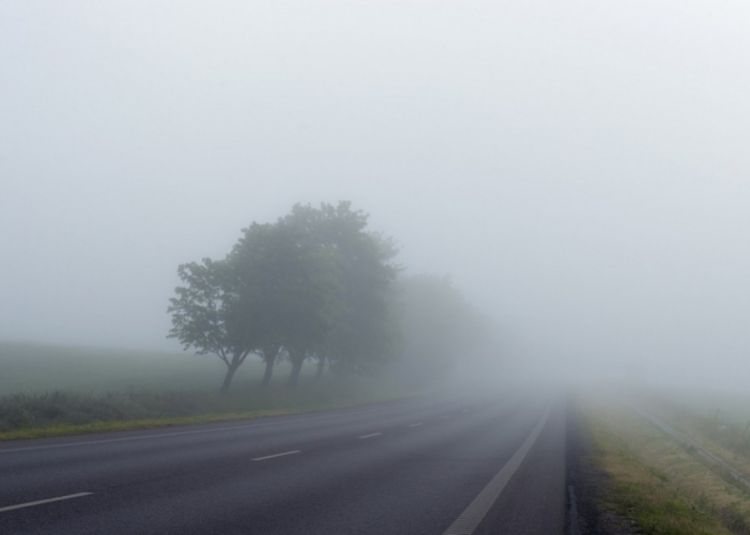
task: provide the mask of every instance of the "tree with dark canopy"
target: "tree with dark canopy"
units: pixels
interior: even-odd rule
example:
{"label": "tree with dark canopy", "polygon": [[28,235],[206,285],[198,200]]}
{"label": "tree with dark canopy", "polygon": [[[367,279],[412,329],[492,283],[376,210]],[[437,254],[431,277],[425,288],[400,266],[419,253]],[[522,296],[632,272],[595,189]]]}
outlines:
{"label": "tree with dark canopy", "polygon": [[297,383],[301,367],[305,357],[321,345],[330,325],[338,293],[335,269],[325,252],[309,240],[304,230],[282,220],[274,224],[254,224],[246,229],[227,260],[239,282],[239,307],[243,324],[266,366],[263,384],[269,384],[273,371],[273,366],[284,347],[292,363],[289,383],[293,385]]}
{"label": "tree with dark canopy", "polygon": [[365,372],[378,367],[393,353],[394,321],[390,316],[389,297],[393,282],[398,272],[398,267],[391,262],[398,251],[392,241],[367,230],[368,216],[364,212],[352,210],[350,202],[341,202],[336,205],[324,204],[317,208],[307,205],[296,205],[284,221],[305,231],[311,243],[327,252],[338,280],[337,306],[333,310],[335,315],[322,347],[315,355],[318,360],[318,374],[322,373],[327,359],[335,369],[344,371]]}
{"label": "tree with dark canopy", "polygon": [[236,372],[251,351],[252,344],[248,338],[248,333],[239,319],[237,283],[226,263],[213,261],[205,257],[200,263],[195,262],[179,265],[178,274],[184,285],[175,289],[176,296],[170,299],[169,311],[172,315],[172,328],[168,336],[178,339],[185,349],[194,348],[198,354],[214,354],[226,365],[227,369],[221,388],[222,392],[227,391]]}

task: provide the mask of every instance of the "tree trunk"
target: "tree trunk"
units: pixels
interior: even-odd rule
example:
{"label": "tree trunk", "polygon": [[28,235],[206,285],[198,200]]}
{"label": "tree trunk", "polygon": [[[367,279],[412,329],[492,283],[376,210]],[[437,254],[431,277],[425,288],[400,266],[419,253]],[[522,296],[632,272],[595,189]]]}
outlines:
{"label": "tree trunk", "polygon": [[273,373],[275,362],[275,355],[270,358],[264,358],[265,364],[265,370],[264,375],[262,381],[262,386],[266,387],[269,386]]}
{"label": "tree trunk", "polygon": [[316,380],[320,380],[325,370],[326,358],[325,356],[320,356],[318,360],[316,373],[315,378]]}
{"label": "tree trunk", "polygon": [[221,389],[221,393],[224,394],[228,392],[231,382],[236,371],[239,367],[239,365],[231,365],[227,367],[227,371],[222,384]]}
{"label": "tree trunk", "polygon": [[290,352],[290,359],[292,363],[292,369],[289,375],[287,383],[290,386],[297,386],[299,379],[300,372],[303,364],[305,355],[304,352]]}

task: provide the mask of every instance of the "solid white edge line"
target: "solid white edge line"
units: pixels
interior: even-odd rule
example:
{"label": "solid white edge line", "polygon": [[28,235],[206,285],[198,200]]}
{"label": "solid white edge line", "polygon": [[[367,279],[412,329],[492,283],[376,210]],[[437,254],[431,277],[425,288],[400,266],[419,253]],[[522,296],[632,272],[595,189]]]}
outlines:
{"label": "solid white edge line", "polygon": [[448,528],[442,535],[472,535],[501,494],[512,477],[521,465],[530,450],[538,438],[549,416],[551,408],[547,408],[547,410],[519,448],[508,461],[453,523]]}
{"label": "solid white edge line", "polygon": [[382,432],[377,432],[368,434],[365,435],[361,435],[357,438],[362,439],[366,439],[371,438],[382,435]]}
{"label": "solid white edge line", "polygon": [[82,497],[94,494],[90,492],[81,492],[73,494],[35,501],[15,505],[0,507],[0,513],[2,513],[25,508],[61,501]]}
{"label": "solid white edge line", "polygon": [[287,451],[255,458],[252,459],[252,461],[262,461],[275,458],[292,455],[301,453],[301,450],[291,450]]}

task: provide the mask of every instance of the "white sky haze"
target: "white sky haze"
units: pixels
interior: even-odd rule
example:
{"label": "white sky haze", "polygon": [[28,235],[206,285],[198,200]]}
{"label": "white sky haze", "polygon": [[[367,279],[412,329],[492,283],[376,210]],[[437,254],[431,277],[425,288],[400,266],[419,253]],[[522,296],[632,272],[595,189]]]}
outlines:
{"label": "white sky haze", "polygon": [[349,200],[371,214],[371,226],[395,237],[402,248],[400,260],[412,272],[445,273],[531,355],[601,375],[671,374],[689,381],[743,385],[750,380],[750,68],[750,4],[742,1],[319,1],[65,1],[4,0],[0,10],[0,339],[169,348],[167,307],[179,263],[226,253],[248,222],[274,220],[296,202]]}

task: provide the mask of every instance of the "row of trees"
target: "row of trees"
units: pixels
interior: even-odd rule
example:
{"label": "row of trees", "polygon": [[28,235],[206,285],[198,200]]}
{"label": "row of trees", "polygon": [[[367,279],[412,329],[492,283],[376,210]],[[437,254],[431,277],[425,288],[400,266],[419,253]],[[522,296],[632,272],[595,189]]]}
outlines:
{"label": "row of trees", "polygon": [[283,357],[291,362],[289,385],[296,385],[304,360],[316,360],[320,374],[327,364],[338,369],[361,372],[377,368],[400,351],[398,321],[394,315],[393,294],[398,268],[393,261],[397,250],[391,241],[367,229],[367,214],[353,210],[348,202],[336,205],[324,204],[319,207],[296,205],[289,214],[270,224],[255,223],[242,231],[241,237],[227,256],[219,261],[209,259],[180,265],[177,271],[182,282],[168,306],[173,320],[169,336],[181,341],[183,348],[217,356],[227,367],[221,390],[227,391],[236,372],[250,355],[258,355],[265,362],[264,386],[270,382],[276,363]]}

